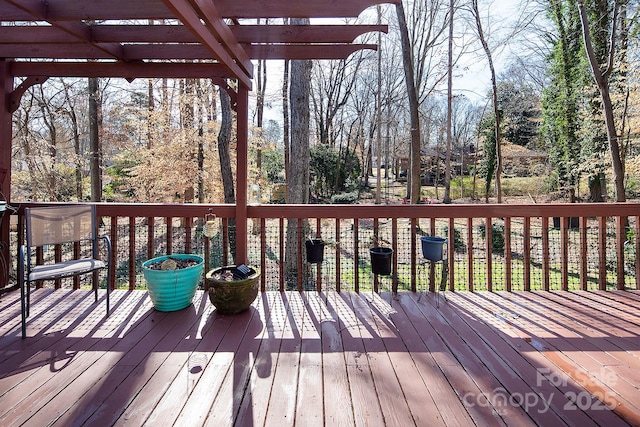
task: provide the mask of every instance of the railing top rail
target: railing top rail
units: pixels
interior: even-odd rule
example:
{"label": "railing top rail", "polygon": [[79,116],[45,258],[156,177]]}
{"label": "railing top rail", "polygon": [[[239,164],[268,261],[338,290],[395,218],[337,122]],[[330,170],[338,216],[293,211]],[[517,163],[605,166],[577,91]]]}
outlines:
{"label": "railing top rail", "polygon": [[[553,204],[466,204],[370,205],[312,205],[282,204],[247,206],[248,218],[431,218],[495,218],[518,217],[595,217],[636,216],[640,215],[640,203],[555,203]],[[96,203],[98,216],[129,217],[204,217],[210,210],[221,218],[232,218],[236,216],[236,206],[231,204],[173,204],[151,203]],[[36,202],[18,203],[19,213],[26,207],[70,204],[58,202],[44,203]]]}

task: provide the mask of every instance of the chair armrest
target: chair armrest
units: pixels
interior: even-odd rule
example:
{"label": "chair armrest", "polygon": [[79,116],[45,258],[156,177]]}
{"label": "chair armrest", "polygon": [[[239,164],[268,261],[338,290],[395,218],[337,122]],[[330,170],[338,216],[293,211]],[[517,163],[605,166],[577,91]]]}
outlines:
{"label": "chair armrest", "polygon": [[110,237],[109,239],[108,235],[98,235],[97,238],[100,239],[104,240],[107,247],[107,257],[108,255],[107,263],[110,263],[111,259],[111,246]]}

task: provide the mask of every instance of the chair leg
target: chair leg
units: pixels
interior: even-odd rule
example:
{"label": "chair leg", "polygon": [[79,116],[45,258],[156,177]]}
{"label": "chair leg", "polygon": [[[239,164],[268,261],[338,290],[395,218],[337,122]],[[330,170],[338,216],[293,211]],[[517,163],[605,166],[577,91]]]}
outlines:
{"label": "chair leg", "polygon": [[29,317],[30,315],[30,303],[31,289],[30,282],[28,281],[26,281],[26,317]]}
{"label": "chair leg", "polygon": [[107,274],[106,294],[106,302],[107,308],[106,306],[107,314],[106,312],[107,316],[108,317],[110,313],[110,293],[111,275],[110,270],[108,267]]}
{"label": "chair leg", "polygon": [[26,298],[24,285],[24,281],[22,280],[20,281],[21,301],[21,327],[22,339],[26,339],[26,321],[27,315]]}

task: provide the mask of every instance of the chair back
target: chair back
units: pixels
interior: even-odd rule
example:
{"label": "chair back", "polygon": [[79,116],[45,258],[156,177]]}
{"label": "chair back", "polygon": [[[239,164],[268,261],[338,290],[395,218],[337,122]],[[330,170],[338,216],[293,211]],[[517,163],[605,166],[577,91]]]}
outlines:
{"label": "chair back", "polygon": [[26,242],[28,247],[34,247],[95,239],[96,229],[96,214],[94,205],[79,204],[62,206],[25,208],[26,233]]}

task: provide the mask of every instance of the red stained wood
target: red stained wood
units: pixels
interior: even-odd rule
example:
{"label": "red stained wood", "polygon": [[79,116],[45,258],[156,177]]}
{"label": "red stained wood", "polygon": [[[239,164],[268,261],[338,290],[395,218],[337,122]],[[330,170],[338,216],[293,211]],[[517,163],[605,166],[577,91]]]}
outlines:
{"label": "red stained wood", "polygon": [[[219,315],[202,292],[197,293],[192,306],[179,312],[161,313],[154,310],[145,291],[113,291],[113,312],[106,320],[100,304],[94,304],[91,290],[34,290],[28,339],[20,339],[20,308],[18,291],[0,295],[0,425],[239,425],[555,425],[636,425],[640,423],[640,347],[640,293],[633,291],[470,293],[446,293],[446,298],[402,292],[394,299],[391,293],[262,292],[248,312],[233,316]],[[515,404],[513,398],[538,396],[551,406]],[[589,396],[600,396],[616,404],[613,412]]]}

